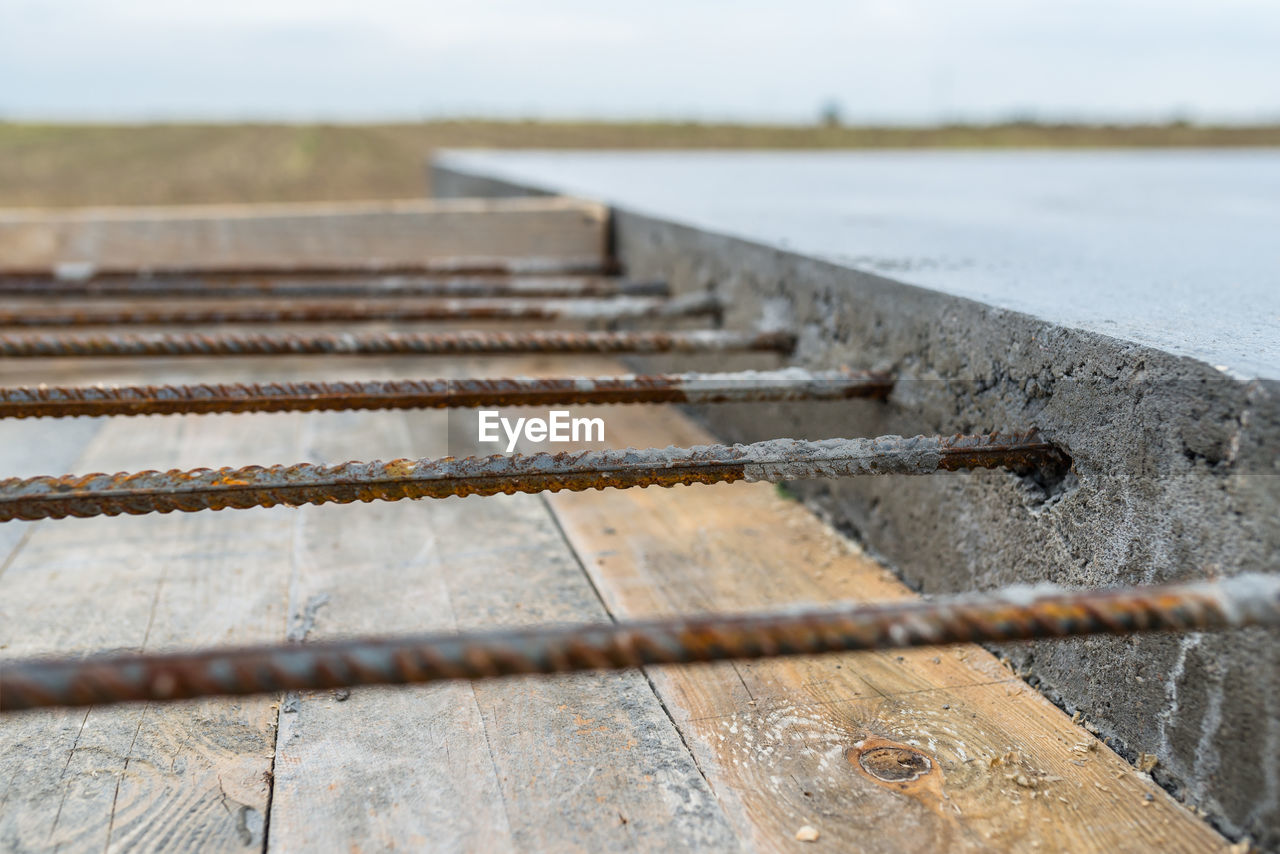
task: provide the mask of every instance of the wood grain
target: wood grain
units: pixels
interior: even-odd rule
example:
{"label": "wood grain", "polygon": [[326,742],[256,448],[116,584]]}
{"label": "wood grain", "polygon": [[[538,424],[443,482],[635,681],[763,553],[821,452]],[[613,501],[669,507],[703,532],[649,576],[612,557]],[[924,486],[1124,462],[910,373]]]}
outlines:
{"label": "wood grain", "polygon": [[[24,714],[0,719],[0,848],[5,850],[314,849],[553,850],[795,850],[801,825],[819,829],[811,850],[1215,850],[1225,842],[978,647],[955,648],[400,689],[237,700]],[[729,485],[33,523],[0,578],[0,655],[138,649],[630,617],[847,599],[883,600],[913,595],[888,573],[766,484]],[[5,449],[0,460],[24,472],[436,455],[473,450],[474,412],[284,414],[2,423],[0,436],[34,449],[27,458]],[[54,369],[115,381],[273,377],[369,378],[417,373],[413,360],[281,360],[274,362],[20,365],[10,375],[62,378]],[[698,444],[711,438],[671,407],[582,407],[575,414],[603,414],[610,445]],[[608,359],[525,358],[431,363],[456,375],[608,374],[622,369]]]}
{"label": "wood grain", "polygon": [[[0,832],[0,848],[7,850],[235,850],[260,846],[265,817],[275,716],[272,697],[166,705],[136,705],[74,711],[31,712],[0,721],[0,753],[5,757]],[[176,647],[280,640],[283,634],[285,590],[288,570],[287,510],[258,514],[201,514],[52,522],[35,529],[0,581],[0,622],[5,656],[114,650],[161,650]],[[290,453],[299,418],[275,419],[274,430],[254,434],[251,421],[227,431],[225,422],[195,418],[114,420],[107,423],[88,448],[79,465],[108,470],[195,463],[224,455],[232,446],[253,443],[257,452],[273,456]]]}
{"label": "wood grain", "polygon": [[[35,421],[11,422],[0,427],[0,477],[30,477],[54,472],[63,473],[74,470],[84,454],[84,449],[101,428],[103,422],[99,419],[80,419],[69,423],[67,429],[49,430],[47,425]],[[32,533],[39,528],[41,522],[24,522],[0,525],[0,579]]]}
{"label": "wood grain", "polygon": [[[906,851],[954,850],[1201,851],[1225,848],[1225,841],[977,646],[958,646],[891,653],[869,653],[697,667],[651,667],[648,673],[739,833],[762,851],[791,850],[798,827],[811,824],[821,833],[813,850]],[[616,619],[708,611],[739,611],[837,599],[875,601],[912,596],[894,577],[837,535],[799,504],[784,501],[768,483],[548,494],[547,500]],[[711,439],[671,409],[649,408],[606,414],[614,445],[697,444]]]}
{"label": "wood grain", "polygon": [[[271,850],[430,848],[434,850],[651,850],[692,844],[726,851],[736,844],[718,805],[642,673],[630,672],[538,679],[302,695],[287,701],[280,721],[270,838]],[[553,622],[597,622],[609,619],[544,506],[534,495],[306,509],[299,516],[299,561],[291,596],[293,613],[315,612],[307,626],[309,639],[359,634],[471,629]],[[425,457],[461,451],[469,439],[460,435],[446,448],[445,413],[346,413],[336,419],[338,427],[308,439],[308,446],[323,457],[345,453],[344,434],[400,444]]]}
{"label": "wood grain", "polygon": [[[279,698],[264,698],[30,713],[0,718],[0,850],[244,850],[264,847]],[[30,522],[0,581],[0,655],[67,654],[283,641],[286,635],[288,590],[298,552],[294,541],[298,512],[281,508],[263,511]],[[331,430],[351,444],[351,454],[386,455],[397,448],[357,441],[326,413],[0,422],[1,457],[12,474],[234,465],[315,458],[306,436]],[[63,364],[3,365],[6,382],[65,382],[95,371],[106,380],[169,382],[185,377],[236,379],[263,376],[375,377],[403,369],[404,365],[287,359],[283,365],[208,362],[190,366],[155,359],[131,365],[72,360]]]}

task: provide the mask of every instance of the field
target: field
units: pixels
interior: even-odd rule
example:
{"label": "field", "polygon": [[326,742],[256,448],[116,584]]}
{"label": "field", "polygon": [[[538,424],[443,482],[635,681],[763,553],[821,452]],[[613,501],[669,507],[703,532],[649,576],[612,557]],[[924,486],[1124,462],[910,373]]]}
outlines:
{"label": "field", "polygon": [[190,203],[417,197],[428,191],[423,163],[433,149],[446,147],[600,149],[756,148],[809,149],[921,147],[1064,147],[1280,146],[1280,126],[1216,127],[1185,124],[1126,126],[1043,125],[1030,123],[922,128],[715,125],[705,124],[441,121],[389,125],[155,124],[133,126],[0,124],[0,206]]}

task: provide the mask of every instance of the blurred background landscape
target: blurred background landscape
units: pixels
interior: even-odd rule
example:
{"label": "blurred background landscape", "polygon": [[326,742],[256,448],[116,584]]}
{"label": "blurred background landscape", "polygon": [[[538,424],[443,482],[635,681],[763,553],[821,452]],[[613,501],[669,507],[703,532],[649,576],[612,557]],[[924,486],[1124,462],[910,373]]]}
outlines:
{"label": "blurred background landscape", "polygon": [[1019,123],[906,127],[866,127],[826,124],[798,125],[457,120],[396,124],[0,124],[0,205],[17,206],[333,200],[418,197],[429,190],[424,160],[436,148],[641,149],[840,149],[954,147],[1029,148],[1062,147],[1280,146],[1280,125],[1217,126],[1180,123],[1137,125],[1098,125]]}
{"label": "blurred background landscape", "polygon": [[1268,0],[1073,0],[1049,5],[1003,0],[793,0],[783,3],[655,0],[641,7],[572,0],[474,2],[389,0],[224,0],[213,5],[161,0],[0,0],[0,205],[133,204],[420,196],[426,188],[422,162],[438,147],[669,149],[746,148],[1280,146],[1280,5]]}

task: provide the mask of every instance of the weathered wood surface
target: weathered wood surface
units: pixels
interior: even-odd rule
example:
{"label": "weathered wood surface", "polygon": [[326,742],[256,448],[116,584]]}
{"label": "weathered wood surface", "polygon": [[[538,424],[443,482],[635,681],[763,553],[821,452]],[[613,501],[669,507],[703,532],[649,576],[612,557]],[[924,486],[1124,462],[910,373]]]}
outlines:
{"label": "weathered wood surface", "polygon": [[[295,849],[573,850],[622,849],[795,850],[795,831],[807,823],[821,832],[812,850],[1000,849],[1005,850],[1213,850],[1223,841],[978,647],[877,654],[406,689],[374,689],[274,698],[33,713],[0,719],[0,850]],[[171,647],[542,622],[575,622],[702,610],[750,609],[806,600],[895,598],[912,594],[804,511],[764,485],[732,485],[30,523],[0,578],[0,655]],[[450,451],[464,451],[475,427],[472,412],[275,414],[0,423],[0,460],[20,474],[440,454],[442,423],[450,424]],[[413,376],[423,373],[421,360],[300,360],[27,363],[4,367],[4,382],[63,381],[72,373],[100,382]],[[710,438],[670,407],[606,407],[610,444],[697,444]],[[533,357],[428,364],[431,374],[605,374],[621,370],[611,360]],[[873,776],[911,777],[919,754],[931,763],[921,779],[886,782]]]}
{"label": "weathered wood surface", "polygon": [[[844,851],[1025,850],[1068,851],[1201,851],[1225,848],[1225,841],[978,646],[960,645],[946,648],[694,667],[650,667],[649,676],[738,832],[760,851],[793,850],[796,829],[809,824],[821,833],[814,850]],[[615,619],[709,611],[740,611],[838,599],[876,601],[913,596],[892,575],[852,547],[800,505],[783,501],[767,483],[550,494],[545,496]],[[607,412],[610,444],[703,444],[712,438],[670,409],[648,408]]]}
{"label": "weathered wood surface", "polygon": [[[0,848],[7,850],[145,850],[253,848],[262,839],[275,720],[272,697],[245,700],[29,713],[0,721],[0,754],[4,755],[0,818]],[[0,638],[5,656],[54,652],[72,654],[103,650],[158,650],[183,646],[271,641],[281,638],[288,567],[287,512],[270,511],[234,519],[217,514],[158,516],[104,520],[65,520],[35,527],[0,579]],[[110,470],[195,463],[252,437],[259,452],[275,456],[290,452],[298,419],[287,417],[258,432],[250,421],[231,431],[215,420],[182,419],[108,423],[95,437],[76,466]]]}
{"label": "weathered wood surface", "polygon": [[0,210],[0,269],[15,271],[127,271],[140,269],[229,270],[248,268],[288,270],[303,265],[310,269],[413,266],[446,270],[477,266],[493,266],[526,271],[600,268],[606,248],[606,212],[599,204],[550,198],[544,199],[316,203],[242,206],[232,205],[176,207]]}
{"label": "weathered wood surface", "polygon": [[[694,844],[725,850],[736,844],[712,794],[643,675],[634,671],[551,680],[357,692],[343,702],[330,695],[289,698],[277,723],[278,698],[35,713],[0,720],[0,753],[5,757],[0,845],[7,850],[199,848],[203,850],[428,847],[444,850],[612,850]],[[578,622],[608,619],[541,501],[528,496],[508,499],[384,504],[39,523],[0,585],[6,655],[254,642],[294,638],[552,621]],[[3,430],[40,424],[48,433],[102,431],[70,467],[37,450],[22,472],[70,469],[79,471],[442,454],[445,412],[315,414],[4,422]],[[399,358],[381,363],[290,359],[293,374],[346,378],[415,373]],[[187,366],[155,362],[146,366],[96,367],[109,381],[168,380]],[[196,372],[241,378],[254,369],[223,364]],[[60,366],[21,366],[12,371],[24,380]],[[519,365],[491,361],[494,373],[518,372]]]}
{"label": "weathered wood surface", "polygon": [[[250,850],[262,847],[275,736],[276,698],[28,713],[0,718],[0,850]],[[287,595],[292,557],[293,512],[278,508],[261,513],[172,515],[26,523],[12,530],[23,534],[0,567],[0,655],[77,654],[108,650],[153,650],[204,645],[281,641],[285,636]],[[247,463],[288,459],[305,452],[298,441],[307,416],[275,415],[0,422],[0,455],[7,475]],[[86,375],[109,381],[169,381],[191,374],[185,366],[157,361],[131,365],[82,362],[3,365],[3,382],[82,381]],[[251,377],[253,365],[240,367],[203,365],[206,374],[232,371],[232,378]],[[317,364],[290,360],[295,371],[316,370]],[[351,372],[361,376],[377,366],[351,366]]]}
{"label": "weathered wood surface", "polygon": [[[262,847],[276,720],[275,699],[270,698],[29,713],[0,719],[0,850],[236,850]],[[192,514],[26,523],[26,534],[0,577],[0,655],[13,656],[48,653],[75,654],[118,649],[154,650],[201,645],[276,641],[284,637],[286,598],[291,556],[290,510],[272,510],[259,514]],[[60,420],[0,423],[0,443],[12,474],[194,466],[293,458],[304,416]],[[183,366],[158,362],[110,367],[84,362],[3,365],[3,382],[70,382],[101,371],[100,379],[168,381],[185,374]]]}
{"label": "weathered wood surface", "polygon": [[[31,420],[11,423],[0,429],[0,477],[26,477],[48,474],[54,471],[61,473],[73,471],[82,457],[85,447],[102,426],[102,421],[97,419],[79,419],[64,429],[50,430],[48,425]],[[22,522],[16,525],[0,525],[0,578],[32,532],[38,526],[39,522]],[[33,453],[33,448],[41,448],[40,453]]]}
{"label": "weathered wood surface", "polygon": [[[696,846],[728,851],[736,843],[709,788],[642,674],[632,671],[548,680],[538,679],[303,695],[286,701],[280,720],[270,831],[270,850],[350,850],[611,851]],[[534,495],[306,509],[297,519],[298,571],[292,585],[291,607],[311,639],[376,633],[474,629],[548,622],[600,622],[609,619],[542,502]],[[462,435],[446,448],[443,413],[410,414],[350,413],[335,419],[339,427],[308,438],[308,447],[333,460],[350,451],[342,436],[375,437],[423,456],[439,456],[468,442]]]}

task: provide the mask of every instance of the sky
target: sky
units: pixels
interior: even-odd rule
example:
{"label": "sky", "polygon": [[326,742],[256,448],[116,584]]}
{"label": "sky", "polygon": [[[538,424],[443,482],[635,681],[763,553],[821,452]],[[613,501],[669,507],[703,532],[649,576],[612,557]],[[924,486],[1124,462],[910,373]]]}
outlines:
{"label": "sky", "polygon": [[592,0],[432,2],[425,0],[0,0],[0,118],[75,120],[409,120],[444,117],[652,119],[809,123],[832,103],[846,122],[906,124],[1034,118],[1044,120],[1155,121],[1173,118],[1231,122],[1280,121],[1280,2],[1273,0],[788,0],[784,1],[660,0],[624,4]]}

